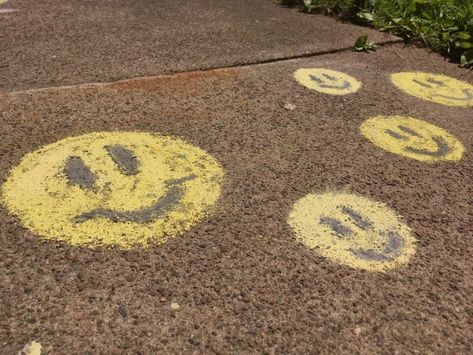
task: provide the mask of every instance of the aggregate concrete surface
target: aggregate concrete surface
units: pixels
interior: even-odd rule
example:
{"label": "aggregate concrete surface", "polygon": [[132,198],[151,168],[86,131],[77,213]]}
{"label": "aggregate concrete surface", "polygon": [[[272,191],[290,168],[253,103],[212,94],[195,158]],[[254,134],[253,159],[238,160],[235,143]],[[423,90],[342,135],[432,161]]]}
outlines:
{"label": "aggregate concrete surface", "polygon": [[9,0],[2,8],[17,9],[17,12],[0,14],[0,92],[14,90],[92,82],[110,81],[135,77],[203,69],[251,63],[318,52],[324,52],[351,47],[359,35],[367,34],[375,42],[393,41],[397,38],[369,29],[355,26],[324,16],[303,14],[299,10],[275,6],[271,0],[196,0],[188,1],[164,0],[157,1],[141,0],[134,1],[128,0],[97,1],[91,0]]}
{"label": "aggregate concrete surface", "polygon": [[[389,73],[420,70],[445,74],[473,84],[473,74],[423,49],[407,48],[397,44],[382,47],[375,53],[344,52],[258,65],[122,81],[115,83],[0,94],[1,153],[0,169],[3,180],[25,154],[67,137],[98,131],[144,131],[176,136],[207,151],[220,162],[225,172],[222,194],[209,216],[188,232],[161,245],[127,251],[111,248],[86,249],[39,238],[2,207],[0,211],[0,285],[0,337],[3,353],[14,353],[34,338],[42,344],[44,353],[462,353],[472,353],[473,336],[472,221],[473,169],[471,149],[473,145],[472,108],[443,106],[413,97],[398,90],[389,80]],[[353,269],[324,257],[300,244],[286,221],[293,204],[308,193],[342,190],[383,202],[399,214],[417,240],[417,251],[406,266],[384,273]],[[368,118],[380,115],[400,115],[418,118],[444,128],[462,142],[466,152],[458,163],[428,163],[392,154],[377,147],[361,135],[358,127]],[[323,67],[345,72],[363,83],[359,92],[344,96],[326,95],[303,87],[292,76],[298,68]]]}

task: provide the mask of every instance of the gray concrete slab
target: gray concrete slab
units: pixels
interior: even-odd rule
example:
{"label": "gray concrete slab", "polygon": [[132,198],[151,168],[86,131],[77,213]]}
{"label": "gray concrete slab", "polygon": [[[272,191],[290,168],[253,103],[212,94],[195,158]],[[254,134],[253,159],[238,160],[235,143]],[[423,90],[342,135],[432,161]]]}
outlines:
{"label": "gray concrete slab", "polygon": [[237,65],[313,53],[332,51],[351,47],[358,36],[366,34],[377,43],[395,38],[376,31],[346,23],[324,16],[302,14],[298,10],[276,6],[269,0],[191,0],[187,1],[165,0],[158,1],[144,0],[133,1],[129,0],[95,1],[73,0],[11,0],[1,7],[15,8],[17,12],[0,14],[0,91],[7,91],[91,82],[113,81],[126,78]]}

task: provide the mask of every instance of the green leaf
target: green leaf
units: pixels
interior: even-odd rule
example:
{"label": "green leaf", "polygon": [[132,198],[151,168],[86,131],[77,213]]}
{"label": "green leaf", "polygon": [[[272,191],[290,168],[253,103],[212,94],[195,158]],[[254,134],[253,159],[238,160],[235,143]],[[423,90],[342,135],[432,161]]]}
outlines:
{"label": "green leaf", "polygon": [[370,22],[373,22],[375,19],[374,14],[370,12],[360,12],[356,15],[360,18],[366,20]]}
{"label": "green leaf", "polygon": [[376,49],[376,45],[372,42],[368,42],[368,37],[367,35],[363,35],[363,36],[358,37],[353,47],[353,50],[358,51],[365,51],[374,50]]}
{"label": "green leaf", "polygon": [[471,49],[469,50],[464,52],[461,56],[461,65],[464,66],[469,66],[473,65],[473,49]]}
{"label": "green leaf", "polygon": [[471,38],[471,37],[470,33],[466,32],[457,32],[455,35],[456,38],[458,39],[462,39],[466,40]]}
{"label": "green leaf", "polygon": [[354,45],[354,49],[358,51],[363,51],[365,48],[367,44],[367,35],[363,35],[363,36],[358,37]]}

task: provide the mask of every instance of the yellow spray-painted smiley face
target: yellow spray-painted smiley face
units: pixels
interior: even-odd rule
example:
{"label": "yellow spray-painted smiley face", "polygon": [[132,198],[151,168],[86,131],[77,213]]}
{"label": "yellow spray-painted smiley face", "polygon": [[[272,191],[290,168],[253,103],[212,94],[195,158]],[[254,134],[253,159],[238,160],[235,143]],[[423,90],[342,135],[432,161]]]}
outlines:
{"label": "yellow spray-painted smiley face", "polygon": [[297,202],[290,213],[288,222],[295,232],[298,239],[309,248],[334,261],[356,268],[383,272],[406,264],[415,252],[415,240],[411,235],[410,230],[390,208],[383,204],[354,194],[339,192],[329,192],[320,194],[308,194]]}
{"label": "yellow spray-painted smiley face", "polygon": [[91,247],[112,245],[127,249],[137,246],[145,247],[152,241],[159,243],[188,229],[204,217],[209,208],[219,197],[223,171],[217,161],[204,151],[179,139],[155,134],[135,132],[98,132],[61,140],[26,155],[10,174],[2,189],[2,200],[10,212],[19,217],[24,226],[46,238],[64,241],[71,244]]}
{"label": "yellow spray-painted smiley face", "polygon": [[377,146],[390,152],[418,160],[432,163],[444,161],[448,161],[452,162],[460,160],[463,154],[464,150],[463,146],[459,140],[444,130],[436,126],[421,120],[408,117],[396,116],[387,117],[383,116],[379,116],[366,120],[360,127],[361,133],[368,139]]}
{"label": "yellow spray-painted smiley face", "polygon": [[295,79],[301,84],[310,89],[312,89],[322,93],[334,95],[345,95],[354,93],[361,88],[361,83],[351,76],[342,72],[321,68],[302,68],[297,70],[294,74]]}
{"label": "yellow spray-painted smiley face", "polygon": [[433,102],[451,106],[473,106],[473,85],[444,75],[420,72],[403,72],[390,75],[391,79],[395,86],[407,93],[413,96]]}

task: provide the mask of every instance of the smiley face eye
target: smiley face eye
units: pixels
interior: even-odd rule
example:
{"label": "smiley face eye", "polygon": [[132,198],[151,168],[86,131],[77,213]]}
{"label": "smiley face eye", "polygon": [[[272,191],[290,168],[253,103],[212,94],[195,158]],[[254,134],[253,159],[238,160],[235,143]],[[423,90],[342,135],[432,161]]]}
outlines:
{"label": "smiley face eye", "polygon": [[[320,218],[320,223],[329,226],[336,234],[344,237],[352,234],[354,232],[350,228],[342,224],[340,220],[333,218],[325,216]],[[337,208],[350,217],[354,224],[363,230],[367,230],[372,227],[372,223],[357,212],[353,209],[349,207],[343,206],[338,206]]]}
{"label": "smiley face eye", "polygon": [[[65,165],[65,172],[70,184],[79,186],[84,189],[92,189],[96,180],[96,178],[80,157],[73,156],[68,158]],[[134,175],[138,173],[139,162],[133,151],[130,150],[121,145],[114,145],[112,146],[106,146],[105,148],[114,162],[118,165],[121,171],[126,175]]]}
{"label": "smiley face eye", "polygon": [[65,165],[65,172],[70,184],[79,186],[84,189],[92,189],[96,180],[95,177],[80,157],[69,157]]}
{"label": "smiley face eye", "polygon": [[[324,84],[324,81],[319,78],[316,76],[311,74],[309,76],[311,80],[317,82],[319,84]],[[328,80],[332,81],[336,81],[337,79],[337,78],[328,74],[324,73],[322,73],[322,76],[326,78]]]}
{"label": "smiley face eye", "polygon": [[319,85],[324,83],[323,82],[323,81],[316,76],[311,74],[310,76],[309,74],[309,78],[313,81],[319,84]]}
{"label": "smiley face eye", "polygon": [[328,74],[324,73],[323,76],[329,80],[335,81],[336,79],[337,81],[337,78]]}
{"label": "smiley face eye", "polygon": [[139,161],[133,151],[121,145],[114,145],[112,146],[106,146],[105,148],[108,152],[113,161],[118,165],[124,174],[129,175],[136,175],[138,172]]}
{"label": "smiley face eye", "polygon": [[427,83],[423,82],[416,79],[413,79],[413,82],[417,83],[417,84],[422,86],[426,88],[433,89],[435,86],[440,87],[446,87],[446,85],[443,81],[435,79],[435,78],[430,77],[425,80],[429,83]]}
{"label": "smiley face eye", "polygon": [[309,77],[312,81],[316,82],[319,87],[323,88],[327,88],[340,90],[347,89],[351,87],[351,85],[348,81],[344,80],[342,85],[336,83],[337,79],[336,77],[323,73],[322,76],[326,79],[335,83],[332,85],[327,84],[325,81],[314,75],[309,75]]}
{"label": "smiley face eye", "polygon": [[344,207],[341,207],[342,212],[348,215],[358,227],[364,230],[365,230],[369,229],[372,225],[372,223],[350,207],[342,206]]}
{"label": "smiley face eye", "polygon": [[443,81],[435,79],[436,78],[430,77],[427,80],[429,83],[434,84],[438,86],[446,86],[446,85]]}
{"label": "smiley face eye", "polygon": [[324,216],[320,218],[320,223],[328,226],[338,235],[343,237],[351,235],[353,233],[352,230],[344,225],[338,220],[334,218]]}
{"label": "smiley face eye", "polygon": [[412,136],[417,137],[421,137],[417,132],[406,126],[402,125],[398,125],[398,128],[402,131]]}
{"label": "smiley face eye", "polygon": [[[398,125],[398,129],[411,136],[413,136],[419,138],[422,136],[418,134],[418,133],[410,128],[403,125]],[[396,132],[390,129],[386,129],[385,132],[393,137],[393,138],[404,141],[408,140],[408,137],[399,133]]]}

